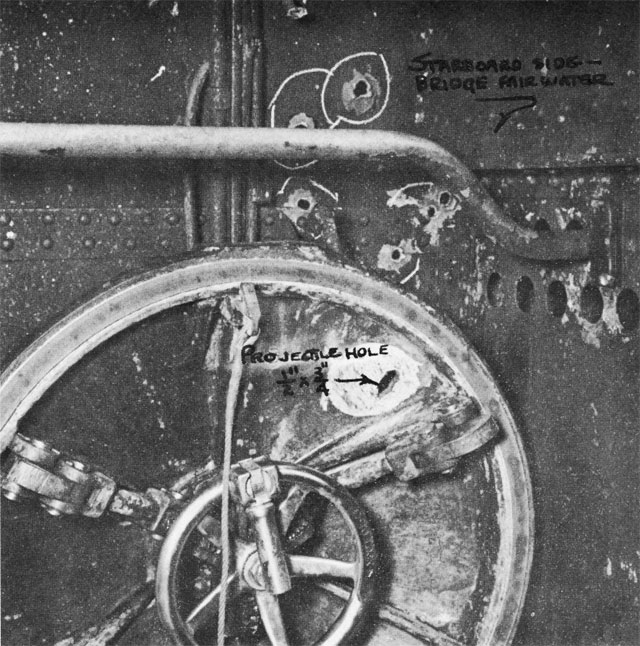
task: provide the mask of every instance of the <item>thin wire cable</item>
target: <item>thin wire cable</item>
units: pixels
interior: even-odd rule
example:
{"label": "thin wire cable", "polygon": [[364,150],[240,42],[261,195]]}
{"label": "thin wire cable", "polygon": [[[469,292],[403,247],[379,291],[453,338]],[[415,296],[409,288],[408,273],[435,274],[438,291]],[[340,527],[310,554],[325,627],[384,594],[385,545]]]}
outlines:
{"label": "thin wire cable", "polygon": [[235,414],[242,374],[241,348],[248,337],[246,327],[234,330],[232,342],[232,360],[231,371],[226,398],[222,487],[221,532],[221,573],[220,592],[218,606],[218,619],[217,642],[218,646],[224,646],[225,632],[227,590],[230,555],[229,526],[229,482],[230,478],[233,429]]}

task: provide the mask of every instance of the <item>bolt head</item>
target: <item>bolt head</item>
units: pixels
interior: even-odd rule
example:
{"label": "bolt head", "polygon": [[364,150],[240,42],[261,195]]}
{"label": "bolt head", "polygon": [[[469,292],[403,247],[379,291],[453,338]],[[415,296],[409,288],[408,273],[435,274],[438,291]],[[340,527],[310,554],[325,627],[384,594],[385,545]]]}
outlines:
{"label": "bolt head", "polygon": [[63,462],[67,465],[79,471],[86,473],[90,471],[90,467],[84,463],[80,461],[72,459],[64,459]]}
{"label": "bolt head", "polygon": [[40,505],[46,512],[52,516],[57,517],[62,516],[62,511],[55,505],[55,501],[49,501],[41,500]]}
{"label": "bolt head", "polygon": [[12,501],[17,501],[22,500],[28,497],[26,490],[21,486],[14,482],[9,482],[4,484],[2,488],[2,492],[5,498]]}

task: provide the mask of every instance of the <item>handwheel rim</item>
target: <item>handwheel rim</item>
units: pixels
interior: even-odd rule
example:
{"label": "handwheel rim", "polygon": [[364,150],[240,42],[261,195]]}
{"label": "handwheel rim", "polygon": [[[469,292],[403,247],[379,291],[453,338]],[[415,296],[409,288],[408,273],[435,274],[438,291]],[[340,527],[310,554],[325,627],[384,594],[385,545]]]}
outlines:
{"label": "handwheel rim", "polygon": [[429,308],[400,292],[351,268],[330,262],[316,249],[308,247],[279,247],[224,250],[215,255],[198,256],[177,262],[157,272],[152,271],[112,287],[63,319],[17,358],[3,374],[0,383],[3,405],[0,411],[0,447],[6,448],[17,429],[18,421],[48,389],[73,365],[90,351],[129,326],[162,310],[236,288],[240,282],[274,283],[308,289],[342,301],[365,302],[368,310],[380,315],[419,338],[434,352],[445,358],[457,377],[498,420],[505,433],[505,439],[494,447],[491,458],[495,474],[499,476],[501,543],[496,567],[499,574],[488,608],[476,640],[478,644],[507,644],[512,639],[524,599],[533,550],[533,518],[531,489],[523,447],[510,412],[486,365],[470,347],[453,325]]}
{"label": "handwheel rim", "polygon": [[[373,595],[376,559],[372,534],[364,512],[347,491],[324,475],[307,467],[274,461],[282,482],[310,487],[336,507],[347,524],[355,540],[357,577],[353,580],[353,587],[347,602],[334,626],[317,642],[318,646],[337,646],[347,637],[359,631],[364,614]],[[174,591],[178,574],[178,566],[189,538],[200,521],[207,515],[209,506],[222,498],[222,484],[218,482],[209,487],[195,498],[176,520],[165,538],[159,557],[156,579],[156,597],[161,618],[174,635],[177,643],[186,646],[199,646],[185,620],[181,617]]]}

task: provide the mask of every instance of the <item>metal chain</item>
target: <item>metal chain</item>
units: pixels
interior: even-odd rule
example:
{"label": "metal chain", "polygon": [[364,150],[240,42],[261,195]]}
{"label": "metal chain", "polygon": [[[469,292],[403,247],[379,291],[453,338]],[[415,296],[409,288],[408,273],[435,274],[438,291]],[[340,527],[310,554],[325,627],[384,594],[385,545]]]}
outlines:
{"label": "metal chain", "polygon": [[184,506],[184,496],[178,491],[151,488],[143,493],[119,487],[113,479],[90,465],[63,454],[48,443],[17,433],[9,448],[11,454],[1,481],[2,494],[9,500],[36,502],[53,516],[78,515],[96,518],[108,513],[117,514],[142,525],[153,533],[162,534],[169,523],[169,510],[176,512]]}

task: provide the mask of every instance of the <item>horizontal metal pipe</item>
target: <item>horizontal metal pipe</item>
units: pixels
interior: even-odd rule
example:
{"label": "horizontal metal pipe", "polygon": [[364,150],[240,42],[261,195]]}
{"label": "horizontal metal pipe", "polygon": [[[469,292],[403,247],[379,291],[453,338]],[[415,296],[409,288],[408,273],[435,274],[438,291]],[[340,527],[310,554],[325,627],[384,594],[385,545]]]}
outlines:
{"label": "horizontal metal pipe", "polygon": [[585,231],[568,232],[556,235],[542,234],[523,228],[505,216],[471,171],[442,147],[429,140],[396,132],[375,130],[326,130],[263,128],[218,128],[214,127],[186,128],[179,126],[95,125],[0,123],[0,154],[15,156],[70,158],[249,159],[253,160],[273,158],[291,160],[318,159],[369,161],[407,161],[423,166],[430,178],[452,191],[460,194],[481,219],[484,233],[516,255],[538,260],[581,260],[589,257],[589,238]]}

